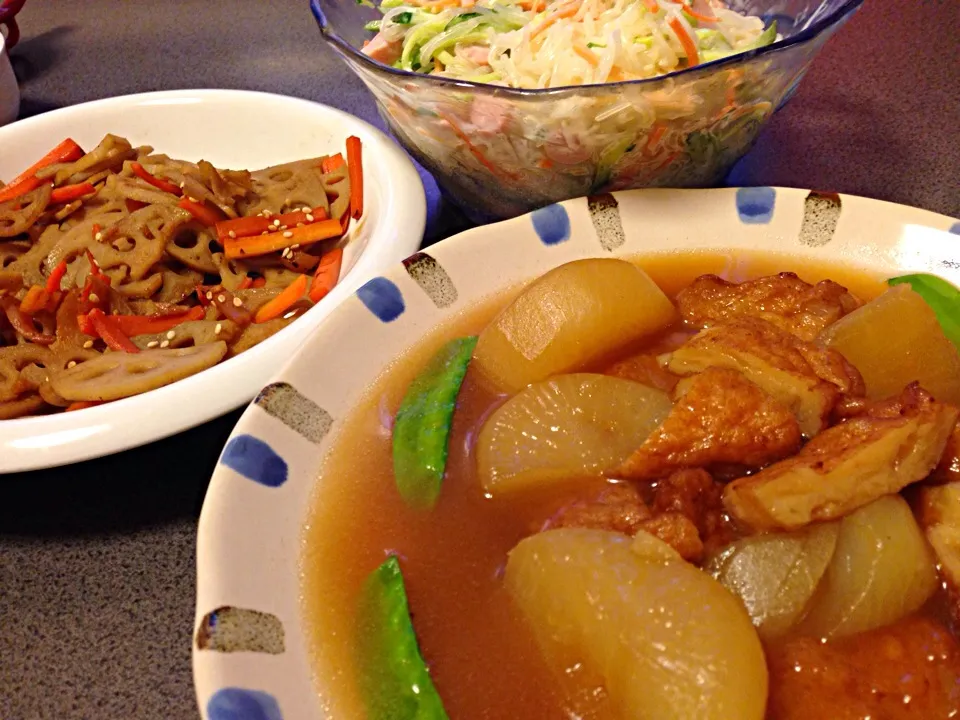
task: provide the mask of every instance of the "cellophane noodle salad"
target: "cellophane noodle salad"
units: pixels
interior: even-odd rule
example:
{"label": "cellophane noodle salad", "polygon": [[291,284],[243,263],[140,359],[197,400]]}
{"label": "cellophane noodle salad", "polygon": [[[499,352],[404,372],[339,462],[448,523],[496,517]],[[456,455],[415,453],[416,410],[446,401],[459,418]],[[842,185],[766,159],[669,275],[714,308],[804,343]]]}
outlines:
{"label": "cellophane noodle salad", "polygon": [[84,408],[149,391],[195,374],[260,343],[290,323],[323,298],[338,281],[351,221],[363,215],[361,143],[357,137],[348,138],[345,153],[311,158],[254,171],[218,169],[208,162],[173,159],[110,133],[89,153],[68,138],[7,185],[0,184],[0,420]]}
{"label": "cellophane noodle salad", "polygon": [[[404,80],[352,60],[354,67],[378,97],[393,128],[425,165],[443,178],[447,190],[462,201],[469,199],[477,217],[507,217],[562,198],[643,186],[703,186],[716,182],[752,143],[762,123],[803,70],[792,60],[766,74],[767,63],[726,65],[714,70],[709,63],[773,43],[778,37],[776,25],[704,0],[686,3],[663,0],[412,0],[384,0],[380,7],[384,17],[367,25],[374,34],[362,50],[371,58],[394,68],[459,82],[483,83],[486,88]],[[514,90],[555,90],[547,94],[521,95]],[[671,73],[692,68],[691,72],[672,77]],[[633,85],[614,84],[654,79]]]}
{"label": "cellophane noodle salad", "polygon": [[383,19],[368,24],[367,29],[379,31],[362,52],[375,59],[401,69],[457,79],[516,88],[540,89],[651,78],[769,44],[776,38],[776,24],[765,27],[761,18],[742,15],[719,4],[701,0],[690,3],[667,0],[484,0],[475,3],[459,0],[382,0]]}

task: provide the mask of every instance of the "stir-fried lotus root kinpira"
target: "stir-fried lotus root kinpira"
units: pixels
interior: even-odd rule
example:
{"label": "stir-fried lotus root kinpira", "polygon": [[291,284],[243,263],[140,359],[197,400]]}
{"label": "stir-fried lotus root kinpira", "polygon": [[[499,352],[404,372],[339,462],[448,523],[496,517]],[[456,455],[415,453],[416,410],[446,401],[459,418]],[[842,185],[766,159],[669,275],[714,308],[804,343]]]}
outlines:
{"label": "stir-fried lotus root kinpira", "polygon": [[202,371],[265,340],[322,299],[339,280],[350,220],[363,215],[363,176],[360,139],[347,138],[345,153],[306,159],[254,171],[219,169],[203,159],[196,163],[156,154],[151,147],[133,147],[126,139],[109,134],[89,153],[68,138],[0,190],[0,419],[77,409],[146,392]]}
{"label": "stir-fried lotus root kinpira", "polygon": [[[357,690],[334,714],[369,718],[593,718],[599,720],[800,720],[949,718],[960,714],[960,436],[959,336],[960,292],[938,277],[912,275],[887,282],[841,270],[849,289],[833,279],[811,284],[793,273],[768,274],[781,261],[678,254],[670,258],[577,260],[534,279],[508,302],[492,304],[441,329],[422,347],[389,371],[338,436],[323,469],[306,538],[306,602],[313,615],[317,657],[336,668],[344,682],[324,688],[327,697],[352,684]],[[737,280],[702,274],[704,268],[727,267]],[[810,272],[829,279],[829,267]]]}

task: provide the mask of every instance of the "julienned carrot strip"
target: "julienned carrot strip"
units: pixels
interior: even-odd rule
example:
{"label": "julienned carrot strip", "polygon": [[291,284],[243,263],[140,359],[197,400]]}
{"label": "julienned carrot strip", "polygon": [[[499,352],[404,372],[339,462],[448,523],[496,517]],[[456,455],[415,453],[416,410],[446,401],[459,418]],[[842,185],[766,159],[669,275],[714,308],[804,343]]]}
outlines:
{"label": "julienned carrot strip", "polygon": [[40,186],[44,182],[36,177],[37,172],[53,164],[72,162],[77,160],[84,155],[83,149],[71,139],[67,138],[26,170],[15,178],[7,185],[0,189],[0,203],[20,196]]}
{"label": "julienned carrot strip", "polygon": [[336,155],[325,157],[321,164],[322,173],[331,173],[343,166],[346,162],[341,154],[337,153]]}
{"label": "julienned carrot strip", "polygon": [[591,66],[596,67],[599,65],[599,60],[596,55],[585,45],[579,43],[575,43],[572,48],[576,54],[588,62]]}
{"label": "julienned carrot strip", "polygon": [[29,315],[33,315],[44,308],[51,297],[44,287],[37,285],[33,285],[28,290],[20,304],[19,308],[22,313]]}
{"label": "julienned carrot strip", "polygon": [[342,235],[343,231],[339,220],[325,220],[307,225],[302,227],[255,236],[235,239],[227,238],[224,242],[225,254],[227,258],[234,259],[264,255],[296,245],[302,246]]}
{"label": "julienned carrot strip", "polygon": [[85,196],[98,192],[92,183],[86,182],[77,184],[64,186],[54,189],[51,194],[50,203],[68,203]]}
{"label": "julienned carrot strip", "polygon": [[656,0],[643,0],[643,3],[646,9],[651,13],[655,13],[659,12],[660,8]]}
{"label": "julienned carrot strip", "polygon": [[60,261],[54,268],[46,282],[46,289],[48,293],[52,293],[60,289],[60,285],[67,270],[67,262],[65,259]]}
{"label": "julienned carrot strip", "polygon": [[65,410],[65,412],[75,411],[97,406],[103,404],[102,401],[78,401],[70,404]]}
{"label": "julienned carrot strip", "polygon": [[699,64],[699,57],[696,44],[677,17],[669,19],[668,24],[675,34],[684,50],[687,58],[688,66],[693,66]]}
{"label": "julienned carrot strip", "polygon": [[251,288],[260,288],[264,287],[266,283],[266,279],[263,277],[258,277],[253,280],[251,284]]}
{"label": "julienned carrot strip", "polygon": [[224,219],[222,211],[214,208],[205,203],[196,202],[185,197],[176,204],[181,208],[188,211],[197,221],[206,226],[212,227]]}
{"label": "julienned carrot strip", "polygon": [[180,187],[173,183],[164,179],[156,177],[148,171],[138,162],[131,162],[131,168],[136,175],[143,180],[154,187],[161,190],[178,196],[182,195],[182,191]]}
{"label": "julienned carrot strip", "polygon": [[447,122],[461,141],[465,144],[467,148],[481,164],[485,166],[492,174],[514,180],[518,179],[516,175],[507,171],[499,169],[489,161],[479,148],[473,145],[469,138],[450,117],[443,114],[438,114],[439,117]]}
{"label": "julienned carrot strip", "polygon": [[316,269],[309,293],[309,299],[314,303],[318,302],[329,293],[338,281],[342,263],[343,252],[342,248],[334,248],[322,257]]}
{"label": "julienned carrot strip", "polygon": [[140,352],[139,348],[129,339],[112,316],[107,316],[100,308],[95,308],[89,312],[89,320],[97,334],[111,349],[122,352],[135,353]]}
{"label": "julienned carrot strip", "polygon": [[253,278],[246,276],[241,282],[238,287],[238,290],[243,290],[251,288],[253,284]]}
{"label": "julienned carrot strip", "polygon": [[114,315],[108,316],[112,321],[116,322],[120,330],[129,337],[166,332],[185,322],[201,320],[206,315],[202,307],[194,307],[185,312],[168,315],[156,316],[122,315]]}
{"label": "julienned carrot strip", "polygon": [[363,212],[363,180],[362,157],[362,143],[358,137],[350,136],[346,142],[347,163],[350,181],[350,207],[353,218],[359,220]]}
{"label": "julienned carrot strip", "polygon": [[580,3],[578,2],[573,4],[562,7],[546,16],[541,24],[531,33],[530,37],[534,38],[559,20],[569,18],[575,15],[578,11],[580,7]]}
{"label": "julienned carrot strip", "polygon": [[259,235],[265,232],[277,231],[285,225],[287,230],[298,225],[326,219],[327,215],[325,210],[321,207],[317,207],[308,212],[298,211],[273,216],[265,217],[259,215],[226,220],[222,220],[215,225],[219,243],[223,244],[225,240]]}
{"label": "julienned carrot strip", "polygon": [[653,151],[659,143],[666,131],[666,126],[658,123],[653,126],[648,136],[647,142],[645,146],[645,150],[648,154]]}
{"label": "julienned carrot strip", "polygon": [[97,337],[97,334],[89,317],[89,313],[80,313],[76,318],[78,327],[81,332],[92,337]]}
{"label": "julienned carrot strip", "polygon": [[309,279],[307,275],[300,275],[278,295],[259,308],[254,319],[254,323],[263,323],[281,316],[303,296],[307,289]]}
{"label": "julienned carrot strip", "polygon": [[[125,335],[129,337],[165,332],[185,322],[203,319],[205,312],[203,308],[198,306],[183,312],[161,315],[144,316],[136,315],[108,315],[109,320]],[[91,318],[91,313],[77,315],[77,322],[80,329],[84,334],[94,336],[98,335]]]}

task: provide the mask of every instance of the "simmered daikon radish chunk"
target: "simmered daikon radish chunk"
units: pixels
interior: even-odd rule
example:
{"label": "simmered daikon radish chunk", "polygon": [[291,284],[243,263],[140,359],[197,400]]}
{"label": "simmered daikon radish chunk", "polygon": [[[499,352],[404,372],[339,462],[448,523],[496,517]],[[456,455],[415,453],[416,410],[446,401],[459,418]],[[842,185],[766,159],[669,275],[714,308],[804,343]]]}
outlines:
{"label": "simmered daikon radish chunk", "polygon": [[599,676],[616,717],[625,720],[761,720],[767,700],[767,671],[760,641],[740,601],[708,574],[682,560],[663,542],[642,532],[636,541],[618,533],[578,529],[557,529],[538,534],[521,541],[510,553],[505,578],[507,588],[529,623],[546,658],[561,683],[567,682],[567,668],[584,666],[591,676]]}
{"label": "simmered daikon radish chunk", "polygon": [[897,394],[908,384],[917,381],[938,400],[960,405],[960,356],[957,349],[944,333],[934,312],[920,295],[905,284],[895,287],[826,328],[821,338],[826,345],[840,352],[859,370],[866,384],[867,396],[872,399],[883,399]]}
{"label": "simmered daikon radish chunk", "polygon": [[888,495],[862,508],[842,520],[834,556],[812,601],[809,612],[799,628],[802,632],[822,637],[844,636],[890,624],[919,609],[937,588],[937,577],[934,557],[906,501],[900,495]]}
{"label": "simmered daikon radish chunk", "polygon": [[474,362],[486,378],[501,391],[515,393],[531,383],[543,380],[553,375],[579,370],[589,363],[630,342],[666,328],[677,316],[671,302],[646,273],[631,263],[617,259],[585,259],[565,264],[538,278],[503,310],[479,336]]}
{"label": "simmered daikon radish chunk", "polygon": [[729,545],[709,561],[705,569],[742,600],[761,637],[767,641],[782,636],[798,623],[808,606],[834,554],[839,528],[839,521],[815,525],[793,533],[776,533],[748,536]]}
{"label": "simmered daikon radish chunk", "polygon": [[669,397],[663,392],[635,382],[609,376],[583,373],[558,376],[530,386],[509,400],[492,414],[481,429],[476,446],[478,470],[482,485],[487,493],[498,494],[535,486],[543,486],[571,480],[602,476],[607,471],[618,466],[664,419],[672,407]]}

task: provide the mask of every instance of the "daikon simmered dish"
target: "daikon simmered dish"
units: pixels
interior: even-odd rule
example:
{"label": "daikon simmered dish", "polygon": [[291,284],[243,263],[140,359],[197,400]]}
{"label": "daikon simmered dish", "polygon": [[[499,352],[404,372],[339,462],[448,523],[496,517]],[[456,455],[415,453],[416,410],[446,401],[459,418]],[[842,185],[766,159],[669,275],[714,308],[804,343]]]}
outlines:
{"label": "daikon simmered dish", "polygon": [[930,274],[883,278],[779,256],[680,254],[626,260],[586,259],[565,264],[438,329],[392,367],[341,427],[324,462],[303,539],[303,594],[312,658],[331,717],[408,718],[569,718],[667,720],[811,720],[949,718],[960,713],[960,645],[955,631],[960,573],[960,292]]}

